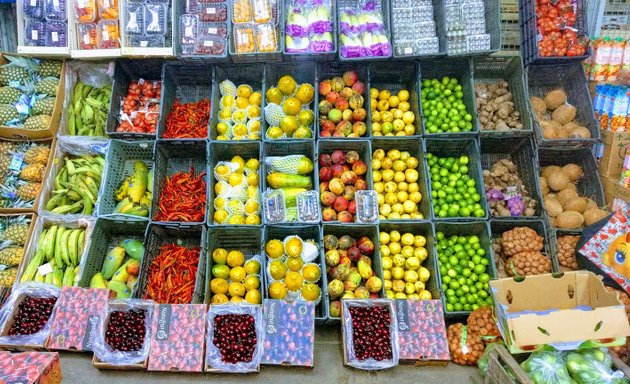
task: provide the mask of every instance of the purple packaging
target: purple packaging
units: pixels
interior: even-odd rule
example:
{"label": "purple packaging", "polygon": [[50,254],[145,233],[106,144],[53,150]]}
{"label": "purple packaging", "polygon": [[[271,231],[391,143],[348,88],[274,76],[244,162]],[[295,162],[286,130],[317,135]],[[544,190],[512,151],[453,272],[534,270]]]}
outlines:
{"label": "purple packaging", "polygon": [[283,300],[276,300],[266,299],[263,303],[263,316],[265,323],[265,334],[262,364],[273,365],[305,366],[311,368],[314,364],[314,333],[315,307],[313,302],[295,301],[290,303]]}

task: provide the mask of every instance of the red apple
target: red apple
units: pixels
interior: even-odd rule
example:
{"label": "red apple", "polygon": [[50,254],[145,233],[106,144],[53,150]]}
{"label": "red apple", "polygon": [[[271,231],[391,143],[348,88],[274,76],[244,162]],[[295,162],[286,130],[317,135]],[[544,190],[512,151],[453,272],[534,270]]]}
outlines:
{"label": "red apple", "polygon": [[331,208],[326,208],[322,210],[322,217],[323,221],[333,221],[337,220],[337,213]]}
{"label": "red apple", "polygon": [[321,193],[321,199],[320,197],[322,204],[323,204],[328,207],[332,206],[335,202],[337,198],[335,194],[329,191],[325,191]]}
{"label": "red apple", "polygon": [[319,177],[320,181],[328,181],[333,178],[331,167],[321,167],[319,171]]}
{"label": "red apple", "polygon": [[348,202],[343,196],[337,196],[334,202],[333,207],[337,212],[345,211],[347,208],[349,203]]}
{"label": "red apple", "polygon": [[360,122],[365,121],[367,114],[366,110],[363,108],[359,108],[355,110],[354,110],[352,114],[352,117],[353,121],[358,122]]}
{"label": "red apple", "polygon": [[350,70],[352,71],[346,71],[343,75],[344,84],[348,87],[350,87],[354,85],[358,80],[358,73],[354,70]]}
{"label": "red apple", "polygon": [[332,137],[332,134],[330,132],[326,131],[320,131],[320,137]]}
{"label": "red apple", "polygon": [[352,169],[356,174],[360,176],[365,174],[367,171],[367,165],[364,161],[360,160],[359,160],[353,164]]}
{"label": "red apple", "polygon": [[356,202],[357,201],[353,200],[349,202],[348,208],[348,212],[349,212],[354,215],[355,213],[356,215]]}
{"label": "red apple", "polygon": [[347,223],[349,223],[353,221],[354,216],[347,211],[342,211],[337,214],[337,219],[342,222]]}
{"label": "red apple", "polygon": [[328,190],[328,181],[324,182],[319,183],[320,191],[324,191]]}
{"label": "red apple", "polygon": [[345,137],[343,133],[339,131],[335,131],[332,135],[332,137],[338,138],[342,138]]}
{"label": "red apple", "polygon": [[345,185],[352,185],[356,183],[357,179],[358,178],[356,173],[352,171],[345,171],[341,176],[341,180],[344,184]]}
{"label": "red apple", "polygon": [[357,242],[357,246],[363,255],[371,256],[374,250],[374,245],[372,241],[369,238],[365,237],[361,237]]}
{"label": "red apple", "polygon": [[319,163],[320,167],[327,167],[331,165],[332,163],[331,158],[329,154],[320,154],[319,159]]}
{"label": "red apple", "polygon": [[334,150],[331,155],[331,159],[333,164],[344,164],[346,155],[345,154],[342,150]]}
{"label": "red apple", "polygon": [[363,94],[365,91],[365,84],[360,81],[356,81],[352,86],[353,91],[354,91],[359,94]]}
{"label": "red apple", "polygon": [[[333,121],[325,119],[321,119],[320,122],[321,129],[328,132],[332,134],[334,132],[336,125]],[[326,155],[329,157],[331,156]]]}
{"label": "red apple", "polygon": [[361,256],[361,254],[360,250],[356,247],[352,247],[348,249],[348,256],[352,262],[358,262]]}
{"label": "red apple", "polygon": [[339,93],[335,92],[331,92],[326,95],[326,101],[327,101],[334,104],[339,98]]}
{"label": "red apple", "polygon": [[331,92],[332,91],[331,82],[330,80],[323,80],[325,81],[321,81],[318,86],[318,90],[320,95],[324,96]]}
{"label": "red apple", "polygon": [[354,183],[355,190],[367,190],[367,184],[365,180],[363,179],[359,179]]}
{"label": "red apple", "polygon": [[366,134],[367,128],[366,124],[364,122],[360,121],[359,122],[355,122],[352,126],[352,132],[358,136],[362,136]]}
{"label": "red apple", "polygon": [[335,194],[337,196],[341,196],[339,195],[343,194],[344,189],[344,185],[340,179],[338,178],[334,178],[329,181],[329,190]]}
{"label": "red apple", "polygon": [[339,164],[334,164],[331,168],[332,173],[332,177],[336,178],[340,178],[344,171],[343,166]]}
{"label": "red apple", "polygon": [[339,109],[339,110],[343,111],[349,108],[349,105],[347,100],[343,98],[338,98],[335,103],[335,108]]}

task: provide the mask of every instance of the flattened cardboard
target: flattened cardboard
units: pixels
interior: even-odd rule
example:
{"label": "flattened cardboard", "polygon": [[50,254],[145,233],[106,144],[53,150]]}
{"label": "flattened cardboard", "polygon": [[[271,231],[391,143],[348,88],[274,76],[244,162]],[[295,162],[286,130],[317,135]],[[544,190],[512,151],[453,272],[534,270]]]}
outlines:
{"label": "flattened cardboard", "polygon": [[491,291],[495,305],[500,331],[511,353],[523,353],[540,349],[545,345],[560,350],[615,346],[625,344],[626,336],[630,335],[630,327],[623,304],[617,299],[616,294],[605,291],[603,283],[595,274],[585,271],[572,271],[556,277],[550,274],[529,276],[519,283],[511,278],[490,281]]}

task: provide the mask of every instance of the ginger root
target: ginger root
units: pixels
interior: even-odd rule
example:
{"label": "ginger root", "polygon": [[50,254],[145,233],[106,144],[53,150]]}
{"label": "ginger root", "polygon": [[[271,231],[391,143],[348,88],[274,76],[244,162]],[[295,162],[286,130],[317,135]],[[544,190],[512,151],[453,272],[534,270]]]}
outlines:
{"label": "ginger root", "polygon": [[479,82],[475,84],[476,106],[478,113],[479,121],[483,130],[492,130],[501,131],[518,130],[523,128],[519,112],[516,110],[512,93],[508,90],[509,84],[503,80],[497,83]]}

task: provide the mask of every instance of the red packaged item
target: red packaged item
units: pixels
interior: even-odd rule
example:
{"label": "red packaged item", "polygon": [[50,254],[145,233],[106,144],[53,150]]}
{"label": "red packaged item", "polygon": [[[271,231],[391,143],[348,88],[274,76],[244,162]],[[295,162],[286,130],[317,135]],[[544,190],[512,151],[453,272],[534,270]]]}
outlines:
{"label": "red packaged item", "polygon": [[51,329],[51,333],[46,346],[50,349],[64,350],[91,351],[98,323],[99,318],[105,315],[105,309],[109,296],[109,290],[105,289],[88,289],[76,287],[63,287],[54,314],[54,318]]}
{"label": "red packaged item", "polygon": [[26,352],[14,354],[6,352],[0,352],[0,383],[41,384],[58,384],[62,383],[62,374],[58,352]]}
{"label": "red packaged item", "polygon": [[121,110],[119,118],[119,125],[115,132],[121,132],[144,133],[155,134],[159,115],[159,104],[162,86],[161,81],[148,81],[140,78],[138,81],[132,81],[128,89],[128,94],[121,102]]}
{"label": "red packaged item", "polygon": [[586,54],[588,47],[588,39],[582,35],[585,31],[577,31],[576,26],[577,18],[575,9],[569,0],[561,0],[554,2],[547,0],[536,0],[536,21],[539,35],[538,44],[539,52],[540,56],[545,57],[581,56]]}
{"label": "red packaged item", "polygon": [[206,315],[206,306],[202,304],[186,305],[156,304],[154,308],[152,327],[151,348],[149,357],[148,370],[153,371],[167,371],[176,370],[182,372],[201,372],[203,368],[203,358]]}
{"label": "red packaged item", "polygon": [[440,300],[424,300],[420,301],[402,300],[395,300],[397,317],[401,361],[429,361],[447,364],[450,358],[443,308]]}

